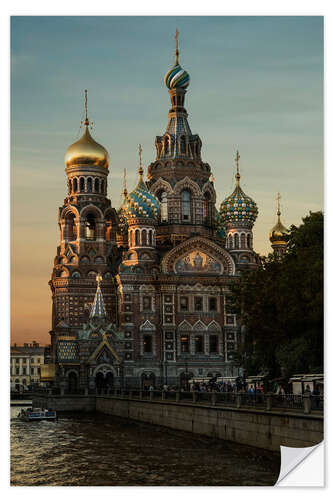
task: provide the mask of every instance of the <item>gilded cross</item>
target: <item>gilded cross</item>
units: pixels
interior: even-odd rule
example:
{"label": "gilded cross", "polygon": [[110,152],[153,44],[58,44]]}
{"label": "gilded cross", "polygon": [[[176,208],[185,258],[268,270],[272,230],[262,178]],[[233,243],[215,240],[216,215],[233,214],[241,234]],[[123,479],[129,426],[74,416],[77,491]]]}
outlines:
{"label": "gilded cross", "polygon": [[100,283],[102,280],[103,279],[101,273],[98,273],[96,277],[96,282],[97,280],[98,285],[100,285]]}
{"label": "gilded cross", "polygon": [[85,94],[85,117],[86,121],[88,119],[87,112],[87,90],[86,88],[84,92]]}
{"label": "gilded cross", "polygon": [[238,149],[236,153],[236,158],[235,158],[237,169],[237,173],[239,173],[239,161],[240,157]]}
{"label": "gilded cross", "polygon": [[126,173],[126,168],[124,168],[124,172],[123,187],[123,192],[125,196],[127,193],[127,188]]}
{"label": "gilded cross", "polygon": [[277,196],[277,201],[278,215],[280,215],[280,202],[281,196],[279,192]]}
{"label": "gilded cross", "polygon": [[140,167],[142,167],[142,148],[140,143],[139,145],[139,157]]}

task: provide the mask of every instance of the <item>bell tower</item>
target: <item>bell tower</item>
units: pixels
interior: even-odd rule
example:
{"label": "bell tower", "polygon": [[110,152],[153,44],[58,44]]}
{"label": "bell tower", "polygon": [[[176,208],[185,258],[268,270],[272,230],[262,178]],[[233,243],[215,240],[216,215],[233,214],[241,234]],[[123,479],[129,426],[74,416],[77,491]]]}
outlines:
{"label": "bell tower", "polygon": [[76,330],[89,315],[94,299],[96,283],[96,277],[100,274],[103,278],[103,292],[106,314],[116,320],[115,288],[112,271],[116,256],[116,231],[117,215],[107,196],[107,185],[109,169],[109,155],[105,148],[94,140],[90,132],[91,125],[88,116],[87,91],[85,91],[84,101],[85,117],[83,124],[83,133],[80,139],[68,148],[65,155],[65,169],[67,177],[68,194],[58,212],[58,221],[60,233],[60,241],[54,263],[51,279],[49,283],[52,294],[52,325],[51,338],[57,337],[57,325],[61,324],[63,329],[67,329],[67,334],[75,336]]}

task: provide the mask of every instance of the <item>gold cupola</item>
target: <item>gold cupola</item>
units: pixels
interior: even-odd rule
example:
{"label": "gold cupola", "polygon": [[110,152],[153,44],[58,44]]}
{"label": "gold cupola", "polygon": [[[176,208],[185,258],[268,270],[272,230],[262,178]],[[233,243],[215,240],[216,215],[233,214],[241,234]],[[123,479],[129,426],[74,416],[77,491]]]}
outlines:
{"label": "gold cupola", "polygon": [[101,145],[94,140],[89,131],[89,120],[87,114],[87,92],[85,89],[85,109],[84,132],[81,138],[76,142],[70,146],[68,148],[65,155],[65,164],[68,168],[76,166],[84,166],[103,167],[107,169],[109,164],[109,156],[107,150]]}
{"label": "gold cupola", "polygon": [[287,245],[289,238],[289,232],[287,228],[283,225],[280,219],[281,214],[280,207],[280,199],[281,197],[279,192],[278,195],[277,199],[278,203],[278,207],[277,212],[278,220],[277,222],[270,232],[269,237],[271,243],[274,250],[274,247],[279,246],[285,247]]}

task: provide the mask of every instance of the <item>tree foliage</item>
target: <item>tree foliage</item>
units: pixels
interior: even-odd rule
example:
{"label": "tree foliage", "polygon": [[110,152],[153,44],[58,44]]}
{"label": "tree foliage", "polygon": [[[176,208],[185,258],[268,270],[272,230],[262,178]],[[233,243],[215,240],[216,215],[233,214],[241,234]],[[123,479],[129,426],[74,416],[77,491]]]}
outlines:
{"label": "tree foliage", "polygon": [[241,319],[243,335],[243,342],[235,358],[242,362],[248,374],[255,374],[265,369],[271,376],[288,375],[295,373],[308,373],[322,371],[323,367],[323,212],[310,212],[299,227],[292,226],[286,252],[282,258],[273,254],[260,258],[258,270],[244,273],[232,290],[234,307]]}

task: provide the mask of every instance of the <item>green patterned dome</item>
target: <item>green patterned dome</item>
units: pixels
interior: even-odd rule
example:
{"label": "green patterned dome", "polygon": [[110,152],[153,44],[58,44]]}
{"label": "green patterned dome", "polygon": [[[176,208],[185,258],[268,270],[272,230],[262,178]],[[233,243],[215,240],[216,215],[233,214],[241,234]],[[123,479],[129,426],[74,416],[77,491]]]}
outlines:
{"label": "green patterned dome", "polygon": [[236,187],[232,194],[221,203],[220,210],[220,214],[224,223],[229,224],[237,224],[253,226],[258,214],[258,209],[255,201],[244,193],[239,184],[239,174],[236,175]]}
{"label": "green patterned dome", "polygon": [[119,211],[119,216],[126,219],[139,217],[140,218],[145,218],[158,219],[160,212],[160,206],[158,198],[152,193],[151,193],[143,180],[142,173],[140,172],[138,184],[130,194],[126,195],[122,205]]}

